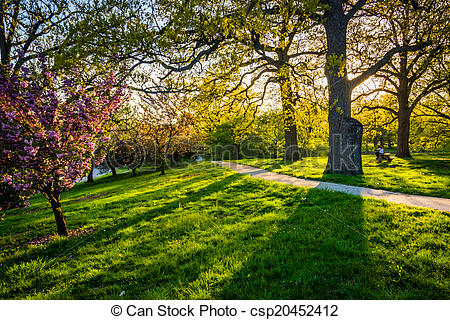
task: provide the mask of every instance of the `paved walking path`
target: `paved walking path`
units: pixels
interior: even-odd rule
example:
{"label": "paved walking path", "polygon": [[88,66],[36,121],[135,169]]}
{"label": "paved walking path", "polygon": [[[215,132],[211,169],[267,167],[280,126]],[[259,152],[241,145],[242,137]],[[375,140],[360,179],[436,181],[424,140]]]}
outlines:
{"label": "paved walking path", "polygon": [[395,203],[428,208],[450,212],[450,199],[434,197],[414,195],[407,194],[354,186],[303,179],[272,172],[262,169],[232,162],[214,161],[217,164],[226,167],[239,173],[266,180],[279,182],[296,186],[298,186],[330,190],[342,192],[349,194],[365,197],[369,197]]}

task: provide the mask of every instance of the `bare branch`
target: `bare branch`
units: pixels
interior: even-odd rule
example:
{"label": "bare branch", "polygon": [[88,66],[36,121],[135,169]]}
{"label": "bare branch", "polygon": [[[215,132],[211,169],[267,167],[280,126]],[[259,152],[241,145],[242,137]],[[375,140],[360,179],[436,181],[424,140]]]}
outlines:
{"label": "bare branch", "polygon": [[352,89],[353,89],[374,74],[381,68],[388,63],[391,58],[396,54],[400,52],[411,51],[416,51],[424,48],[431,44],[428,43],[424,43],[416,45],[409,46],[411,45],[406,45],[394,48],[390,50],[377,62],[361,74],[355,78],[349,81]]}
{"label": "bare branch", "polygon": [[356,13],[357,12],[365,5],[366,1],[367,0],[358,0],[356,4],[347,12],[346,17],[347,21],[349,21]]}

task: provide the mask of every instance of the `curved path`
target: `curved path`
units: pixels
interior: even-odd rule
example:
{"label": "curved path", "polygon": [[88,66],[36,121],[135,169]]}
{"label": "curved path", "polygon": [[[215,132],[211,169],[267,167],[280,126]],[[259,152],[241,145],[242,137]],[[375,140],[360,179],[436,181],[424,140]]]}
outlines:
{"label": "curved path", "polygon": [[381,200],[385,200],[389,202],[408,205],[428,208],[450,212],[450,199],[426,196],[414,195],[387,191],[362,187],[345,185],[341,184],[326,182],[303,179],[272,172],[262,169],[232,162],[216,161],[212,162],[242,174],[267,180],[298,186],[336,191],[359,196],[372,198]]}

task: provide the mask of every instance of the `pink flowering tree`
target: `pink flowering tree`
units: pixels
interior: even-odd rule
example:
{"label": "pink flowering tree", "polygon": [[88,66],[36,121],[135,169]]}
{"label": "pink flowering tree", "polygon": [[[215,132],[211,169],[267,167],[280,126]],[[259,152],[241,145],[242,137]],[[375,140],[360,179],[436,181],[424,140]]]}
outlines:
{"label": "pink flowering tree", "polygon": [[[44,59],[40,59],[40,72],[30,72],[23,68],[19,76],[13,76],[8,79],[0,77],[0,182],[5,188],[14,189],[18,194],[10,201],[17,201],[17,196],[25,206],[29,198],[36,192],[41,192],[48,200],[53,210],[59,235],[69,235],[60,202],[60,195],[66,189],[71,187],[89,172],[97,142],[106,139],[105,127],[113,113],[118,109],[125,99],[124,89],[117,86],[113,76],[109,76],[87,89],[77,81],[78,77],[76,72],[70,76],[58,77],[49,71]],[[0,207],[9,207],[11,203],[3,203]],[[7,201],[8,197],[3,197]]]}

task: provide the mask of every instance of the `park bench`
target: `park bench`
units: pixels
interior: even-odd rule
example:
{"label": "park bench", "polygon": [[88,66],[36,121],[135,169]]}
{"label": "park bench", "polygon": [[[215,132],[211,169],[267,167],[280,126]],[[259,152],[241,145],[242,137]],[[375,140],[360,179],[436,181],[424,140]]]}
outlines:
{"label": "park bench", "polygon": [[379,155],[379,156],[377,160],[377,162],[382,162],[382,160],[387,160],[389,162],[393,160],[393,156],[391,156],[391,153],[386,153]]}

